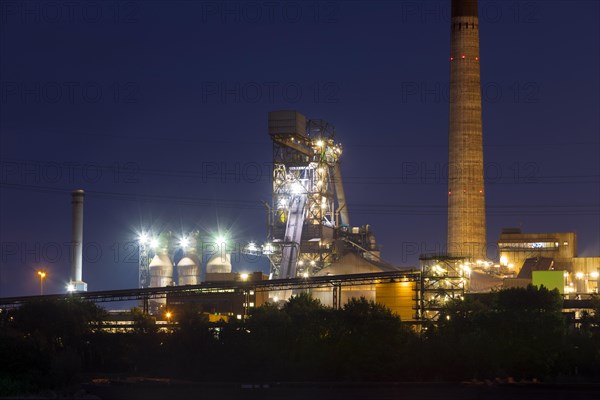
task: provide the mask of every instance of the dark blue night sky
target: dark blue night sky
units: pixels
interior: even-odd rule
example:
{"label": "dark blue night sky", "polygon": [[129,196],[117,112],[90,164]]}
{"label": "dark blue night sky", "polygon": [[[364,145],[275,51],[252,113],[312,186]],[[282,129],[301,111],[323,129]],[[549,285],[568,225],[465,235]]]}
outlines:
{"label": "dark blue night sky", "polygon": [[[267,112],[280,109],[297,109],[311,118],[324,118],[335,125],[337,138],[344,146],[342,169],[352,225],[372,225],[386,260],[398,266],[418,266],[418,253],[443,250],[446,239],[446,185],[444,169],[447,158],[449,54],[449,1],[247,2],[142,1],[0,1],[0,15],[0,296],[37,294],[39,287],[35,272],[39,267],[49,270],[46,292],[62,292],[68,279],[71,212],[70,191],[79,188],[86,189],[84,279],[92,290],[137,287],[137,254],[131,242],[140,228],[181,232],[199,228],[207,238],[219,231],[240,243],[266,237],[266,211],[260,201],[270,201],[271,144],[267,132]],[[488,242],[495,243],[502,227],[520,227],[526,232],[577,231],[580,256],[600,256],[600,30],[600,4],[596,1],[480,1],[480,33],[488,227]],[[268,270],[267,262],[234,261],[234,270]]]}

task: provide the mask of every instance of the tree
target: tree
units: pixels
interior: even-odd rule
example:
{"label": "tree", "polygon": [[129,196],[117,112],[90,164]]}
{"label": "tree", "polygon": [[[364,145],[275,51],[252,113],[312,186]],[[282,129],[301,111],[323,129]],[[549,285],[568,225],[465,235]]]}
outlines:
{"label": "tree", "polygon": [[336,348],[335,357],[338,361],[337,366],[338,376],[346,379],[377,380],[387,380],[396,379],[408,361],[407,350],[408,344],[414,337],[411,331],[403,325],[399,317],[386,307],[361,297],[360,299],[351,299],[337,314],[338,319],[337,330],[332,343]]}
{"label": "tree", "polygon": [[188,303],[176,308],[173,312],[173,318],[177,323],[171,335],[167,335],[164,342],[167,346],[165,354],[165,365],[167,360],[171,360],[170,370],[174,372],[178,372],[180,376],[187,378],[201,377],[206,372],[210,371],[214,364],[213,350],[215,341],[215,335],[207,315],[202,313],[199,305],[194,303]]}
{"label": "tree", "polygon": [[22,305],[14,314],[14,325],[17,330],[36,337],[40,340],[40,344],[61,348],[68,346],[78,346],[83,335],[99,330],[106,314],[104,310],[93,303],[74,297],[69,299],[33,300]]}
{"label": "tree", "polygon": [[568,355],[568,360],[571,367],[570,373],[577,376],[581,376],[597,378],[600,374],[600,298],[597,294],[592,296],[591,301],[591,312],[584,311],[581,316],[579,329],[572,331],[569,336],[570,346],[572,350]]}
{"label": "tree", "polygon": [[437,329],[427,339],[432,350],[428,357],[437,356],[450,373],[445,375],[453,379],[465,379],[476,377],[512,376],[518,378],[539,378],[558,373],[561,369],[560,357],[565,353],[566,330],[562,309],[562,299],[557,290],[551,291],[543,287],[539,288],[530,285],[526,288],[512,288],[481,296],[468,297],[465,301],[450,302],[442,311]]}
{"label": "tree", "polygon": [[60,387],[69,383],[83,370],[85,357],[90,337],[99,331],[105,316],[104,310],[92,303],[76,297],[66,299],[36,300],[25,303],[12,313],[8,329],[12,332],[12,347],[17,349],[16,354],[20,361],[12,366],[14,369],[8,373],[16,376],[16,379],[29,379],[32,384],[40,388],[49,387]]}
{"label": "tree", "polygon": [[131,308],[131,316],[133,323],[133,329],[135,334],[140,335],[148,335],[157,333],[156,319],[153,317],[145,313],[138,307]]}

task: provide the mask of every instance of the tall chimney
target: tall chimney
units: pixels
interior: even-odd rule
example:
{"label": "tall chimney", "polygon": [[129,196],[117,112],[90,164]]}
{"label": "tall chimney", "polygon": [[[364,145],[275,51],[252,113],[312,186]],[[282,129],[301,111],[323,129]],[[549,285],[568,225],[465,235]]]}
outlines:
{"label": "tall chimney", "polygon": [[486,228],[482,128],[480,70],[478,15],[477,0],[452,0],[451,23],[449,138],[448,193],[448,253],[453,256],[462,256],[474,260],[486,260]]}
{"label": "tall chimney", "polygon": [[72,192],[72,231],[71,254],[71,266],[70,281],[68,287],[68,291],[87,291],[87,284],[82,281],[82,265],[83,243],[83,212],[84,190],[76,190]]}

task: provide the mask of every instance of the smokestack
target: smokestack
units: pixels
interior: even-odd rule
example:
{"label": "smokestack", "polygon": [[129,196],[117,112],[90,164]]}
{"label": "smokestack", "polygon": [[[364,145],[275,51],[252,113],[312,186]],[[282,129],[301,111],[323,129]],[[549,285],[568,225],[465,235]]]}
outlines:
{"label": "smokestack", "polygon": [[84,190],[76,190],[72,192],[72,231],[71,254],[71,266],[70,281],[67,289],[71,292],[76,291],[87,291],[87,284],[82,281],[82,264],[83,242],[83,212]]}
{"label": "smokestack", "polygon": [[477,0],[452,0],[450,71],[449,149],[448,182],[448,253],[453,256],[467,257],[473,260],[486,260],[486,228],[482,128],[478,16]]}

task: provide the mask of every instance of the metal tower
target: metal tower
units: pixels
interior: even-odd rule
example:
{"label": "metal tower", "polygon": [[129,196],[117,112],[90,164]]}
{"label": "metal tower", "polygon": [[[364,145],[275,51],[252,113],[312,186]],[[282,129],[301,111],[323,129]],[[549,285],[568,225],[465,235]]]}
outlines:
{"label": "metal tower", "polygon": [[342,149],[340,144],[334,141],[334,127],[323,120],[307,120],[304,115],[294,111],[277,111],[269,113],[269,133],[273,142],[273,191],[269,222],[269,246],[263,249],[263,253],[269,255],[271,262],[271,277],[284,279],[299,276],[311,276],[335,260],[334,242],[337,227],[349,224],[339,165]]}
{"label": "metal tower", "polygon": [[421,255],[420,260],[421,275],[420,280],[420,284],[417,288],[417,319],[425,321],[434,321],[438,319],[440,311],[449,300],[464,299],[465,290],[468,286],[471,272],[471,268],[467,264],[469,263],[462,257],[453,257],[442,254],[437,255],[432,254],[430,255]]}
{"label": "metal tower", "polygon": [[150,283],[149,260],[149,256],[148,249],[149,245],[146,240],[138,240],[139,258],[139,288],[145,288],[149,287]]}

